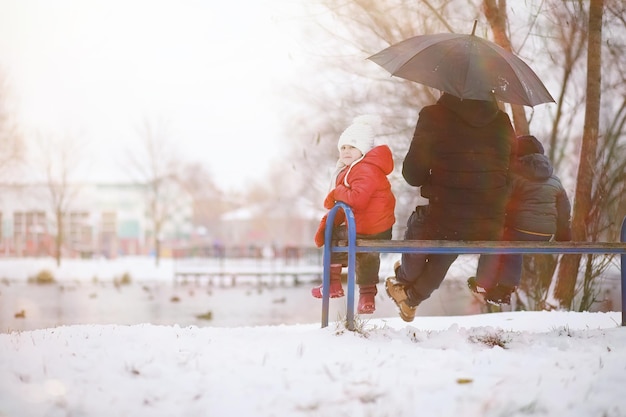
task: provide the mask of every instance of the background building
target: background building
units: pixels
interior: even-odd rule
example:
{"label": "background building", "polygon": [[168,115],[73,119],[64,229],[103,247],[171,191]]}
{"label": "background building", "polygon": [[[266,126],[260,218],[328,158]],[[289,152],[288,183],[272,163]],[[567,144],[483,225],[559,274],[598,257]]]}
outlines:
{"label": "background building", "polygon": [[[180,256],[276,256],[296,257],[308,251],[319,252],[312,242],[324,210],[314,210],[304,199],[293,202],[266,202],[249,205],[219,214],[207,224],[198,223],[195,212],[197,205],[190,194],[172,182],[163,198],[162,209],[167,213],[159,237],[161,257]],[[102,183],[98,184],[76,184],[66,190],[67,202],[63,208],[62,257],[99,257],[112,258],[131,255],[153,255],[155,251],[155,222],[148,186],[136,183]],[[43,183],[25,184],[2,184],[0,196],[0,256],[53,256],[58,224],[49,186]]]}
{"label": "background building", "polygon": [[[147,206],[147,187],[140,184],[87,184],[73,185],[63,211],[62,249],[64,257],[95,256],[113,257],[128,255],[148,255],[154,250],[154,229]],[[57,221],[49,187],[45,184],[3,184],[0,199],[0,253],[4,256],[47,256],[53,254],[54,241],[57,234]],[[178,242],[188,239],[193,229],[191,222],[192,214],[192,200],[179,186],[175,191],[177,206],[164,224],[161,236],[163,255],[167,256]]]}

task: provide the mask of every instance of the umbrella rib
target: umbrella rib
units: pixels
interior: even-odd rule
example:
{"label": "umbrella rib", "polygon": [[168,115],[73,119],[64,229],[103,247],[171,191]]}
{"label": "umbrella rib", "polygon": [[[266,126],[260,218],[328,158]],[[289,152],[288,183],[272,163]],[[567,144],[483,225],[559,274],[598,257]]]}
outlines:
{"label": "umbrella rib", "polygon": [[[470,70],[472,67],[474,56],[474,51],[471,50],[474,49],[474,44],[473,39],[475,35],[472,34],[468,39],[468,43],[467,47],[470,48],[470,53],[468,54],[468,58],[464,70],[465,78],[463,84],[463,91],[462,95],[464,95],[466,91],[469,77],[470,75]],[[465,98],[462,96],[461,99]]]}

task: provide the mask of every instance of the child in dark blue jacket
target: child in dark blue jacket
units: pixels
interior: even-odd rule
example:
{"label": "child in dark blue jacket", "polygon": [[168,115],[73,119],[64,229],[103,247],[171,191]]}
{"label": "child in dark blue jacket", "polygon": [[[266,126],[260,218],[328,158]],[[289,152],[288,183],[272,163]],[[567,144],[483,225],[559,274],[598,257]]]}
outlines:
{"label": "child in dark blue jacket", "polygon": [[[553,166],[545,155],[543,146],[535,137],[530,135],[517,138],[517,157],[511,168],[511,184],[509,201],[507,205],[505,227],[503,239],[509,241],[548,241],[553,238],[557,241],[571,241],[570,213],[571,207],[569,198],[559,179],[554,173]],[[470,278],[467,283],[472,291],[482,294],[487,302],[495,304],[508,304],[512,293],[520,283],[523,263],[523,254],[503,254],[492,258],[498,263],[496,275],[490,276],[479,276]]]}

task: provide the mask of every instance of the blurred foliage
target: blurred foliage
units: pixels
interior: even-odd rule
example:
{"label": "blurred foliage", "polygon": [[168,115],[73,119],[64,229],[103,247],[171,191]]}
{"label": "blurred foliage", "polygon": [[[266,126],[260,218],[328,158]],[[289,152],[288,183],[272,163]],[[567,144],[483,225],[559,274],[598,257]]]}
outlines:
{"label": "blurred foliage", "polygon": [[56,281],[52,272],[48,270],[40,270],[42,271],[38,272],[35,276],[27,278],[29,283],[45,285],[49,284],[53,284],[57,282]]}

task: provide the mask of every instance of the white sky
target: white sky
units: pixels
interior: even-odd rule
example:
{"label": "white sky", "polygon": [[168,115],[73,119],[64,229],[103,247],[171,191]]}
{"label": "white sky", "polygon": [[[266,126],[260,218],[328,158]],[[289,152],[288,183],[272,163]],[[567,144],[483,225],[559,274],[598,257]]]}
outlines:
{"label": "white sky", "polygon": [[90,143],[89,153],[99,158],[92,166],[96,178],[119,178],[119,164],[126,161],[126,150],[138,137],[137,128],[146,120],[163,120],[168,126],[170,135],[184,158],[204,162],[222,187],[238,187],[267,168],[269,160],[277,155],[283,139],[279,137],[276,99],[290,72],[297,46],[293,13],[294,3],[287,0],[235,0],[231,1],[171,0],[0,0],[0,68],[6,72],[13,97],[17,99],[17,113],[26,130],[76,136]]}

